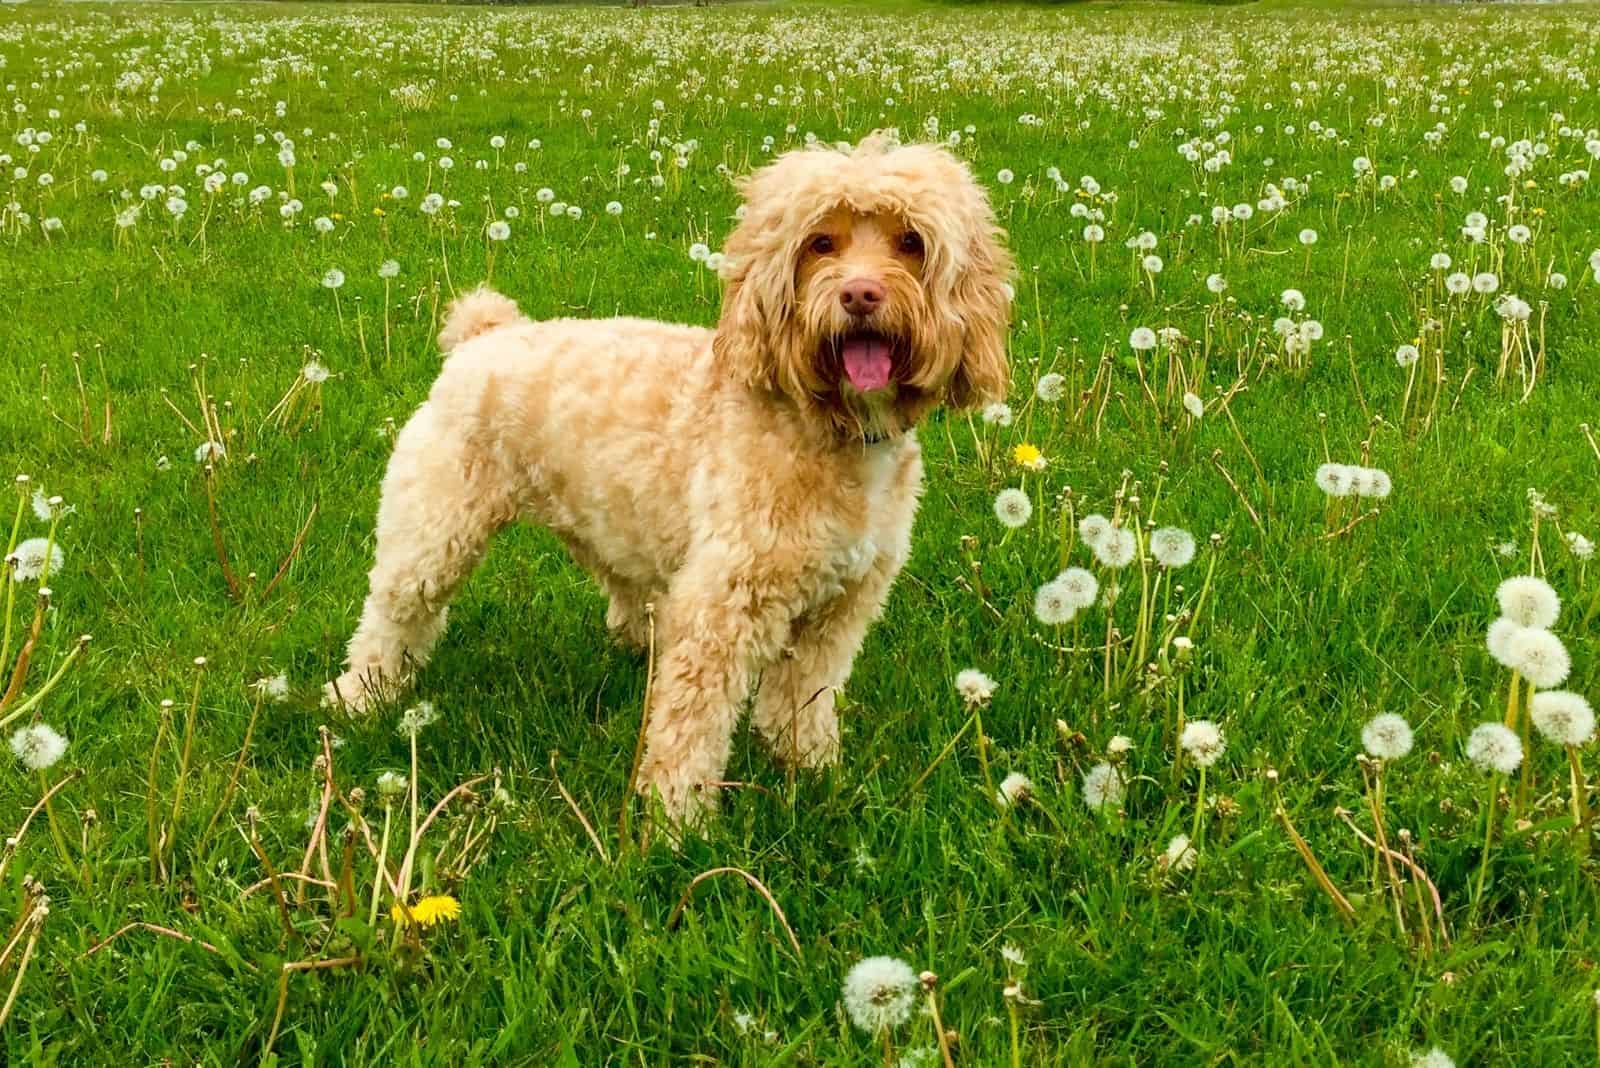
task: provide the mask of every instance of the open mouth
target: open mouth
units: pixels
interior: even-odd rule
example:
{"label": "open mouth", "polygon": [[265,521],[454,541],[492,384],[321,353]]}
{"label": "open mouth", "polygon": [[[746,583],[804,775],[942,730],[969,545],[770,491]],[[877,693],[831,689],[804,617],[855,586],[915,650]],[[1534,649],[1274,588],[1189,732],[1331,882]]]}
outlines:
{"label": "open mouth", "polygon": [[869,393],[885,388],[890,384],[894,361],[895,341],[883,334],[871,331],[852,332],[834,340],[833,344],[842,363],[845,376],[853,387],[860,393]]}

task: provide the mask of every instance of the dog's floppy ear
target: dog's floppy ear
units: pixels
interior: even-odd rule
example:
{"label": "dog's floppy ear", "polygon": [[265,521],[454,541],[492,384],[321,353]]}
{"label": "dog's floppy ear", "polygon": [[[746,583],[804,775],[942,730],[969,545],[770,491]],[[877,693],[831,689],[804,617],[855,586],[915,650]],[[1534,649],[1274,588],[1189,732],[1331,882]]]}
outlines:
{"label": "dog's floppy ear", "polygon": [[950,294],[952,309],[963,327],[962,354],[948,388],[948,403],[955,409],[967,409],[1003,400],[1010,386],[1010,370],[1006,353],[1012,295],[1010,280],[1015,264],[1003,241],[1004,233],[995,221],[986,193],[965,167],[958,165],[965,184],[962,208],[955,210],[966,217],[957,229],[963,246],[955,258],[958,263]]}
{"label": "dog's floppy ear", "polygon": [[[712,344],[715,361],[720,371],[733,380],[751,386],[771,386],[775,375],[774,340],[769,331],[771,320],[763,302],[759,280],[752,279],[749,261],[741,259],[725,270],[727,277],[722,309]],[[730,248],[740,243],[730,238]]]}
{"label": "dog's floppy ear", "polygon": [[778,334],[792,318],[794,301],[793,264],[803,232],[795,218],[796,196],[784,196],[784,186],[797,184],[784,172],[801,170],[796,154],[791,152],[737,183],[744,200],[738,224],[728,237],[723,250],[726,258],[722,273],[727,283],[712,351],[721,370],[734,380],[755,386],[775,386],[778,373],[776,350],[783,340]]}
{"label": "dog's floppy ear", "polygon": [[952,295],[956,313],[963,325],[962,355],[950,382],[947,402],[955,409],[969,409],[1005,399],[1010,386],[1010,370],[1006,352],[1010,316],[1011,292],[1007,279],[1012,260],[994,234],[984,233],[977,237],[969,254],[969,263],[958,279]]}

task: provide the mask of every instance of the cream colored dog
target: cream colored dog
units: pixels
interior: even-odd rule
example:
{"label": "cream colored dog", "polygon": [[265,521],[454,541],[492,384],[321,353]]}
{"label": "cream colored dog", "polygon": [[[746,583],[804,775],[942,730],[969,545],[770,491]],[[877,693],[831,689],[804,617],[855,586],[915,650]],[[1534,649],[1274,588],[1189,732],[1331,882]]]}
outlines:
{"label": "cream colored dog", "polygon": [[482,288],[454,302],[438,341],[448,358],[426,401],[399,434],[382,488],[371,587],[340,678],[328,686],[329,699],[359,709],[375,697],[394,697],[426,658],[445,625],[447,605],[498,529],[521,518],[540,522],[557,534],[609,595],[607,626],[636,646],[648,641],[647,607],[654,605],[657,658],[638,787],[657,796],[675,823],[714,803],[741,706],[755,688],[753,726],[776,754],[806,767],[832,763],[840,747],[834,697],[907,554],[923,472],[914,427],[934,406],[972,407],[1006,395],[1010,259],[984,192],[964,165],[938,146],[899,146],[877,134],[850,152],[821,147],[788,153],[741,183],[746,212],[727,242],[725,306],[715,330],[634,319],[529,321],[508,298]]}

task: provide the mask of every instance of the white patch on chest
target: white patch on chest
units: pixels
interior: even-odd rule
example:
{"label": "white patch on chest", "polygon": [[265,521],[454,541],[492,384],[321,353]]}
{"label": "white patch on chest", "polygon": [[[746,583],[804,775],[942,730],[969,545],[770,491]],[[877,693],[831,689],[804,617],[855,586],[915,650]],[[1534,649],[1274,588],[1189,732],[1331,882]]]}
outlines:
{"label": "white patch on chest", "polygon": [[881,521],[881,517],[892,505],[890,499],[900,465],[903,446],[899,441],[867,446],[860,470],[862,496],[866,507],[866,531],[854,537],[841,537],[821,563],[821,581],[812,606],[824,603],[840,595],[846,586],[864,578],[878,560],[881,549],[872,532]]}

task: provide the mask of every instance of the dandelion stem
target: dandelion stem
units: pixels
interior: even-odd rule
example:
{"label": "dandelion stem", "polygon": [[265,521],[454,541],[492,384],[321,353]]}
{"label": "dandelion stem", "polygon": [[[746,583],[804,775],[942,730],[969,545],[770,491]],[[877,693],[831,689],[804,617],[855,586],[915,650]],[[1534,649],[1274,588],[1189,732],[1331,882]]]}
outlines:
{"label": "dandelion stem", "polygon": [[[3,640],[0,640],[0,672],[9,664],[13,629],[13,616],[16,581],[6,581],[6,602]],[[24,510],[26,497],[25,492],[19,492],[19,498],[10,535],[7,543],[5,555],[8,559],[16,547]],[[2,569],[8,572],[11,568],[9,564]]]}
{"label": "dandelion stem", "polygon": [[975,712],[952,737],[930,764],[918,777],[906,792],[906,796],[915,793],[918,789],[953,750],[960,740],[973,725],[976,717]]}
{"label": "dandelion stem", "polygon": [[1326,893],[1343,919],[1352,924],[1357,920],[1354,907],[1331,880],[1306,841],[1295,828],[1285,807],[1280,802],[1275,809],[1275,815],[1320,888]]}
{"label": "dandelion stem", "polygon": [[1394,864],[1392,852],[1389,847],[1383,819],[1382,778],[1385,764],[1380,760],[1375,763],[1374,784],[1369,794],[1369,803],[1374,822],[1375,836],[1379,851],[1385,864],[1390,888],[1393,894],[1393,903],[1398,932],[1403,937],[1406,933],[1403,915],[1404,896]]}
{"label": "dandelion stem", "polygon": [[168,830],[164,844],[165,851],[170,855],[173,851],[186,788],[186,781],[190,763],[198,706],[204,675],[203,662],[199,665],[202,670],[197,671],[190,704],[186,717],[177,778],[175,783],[174,796]]}
{"label": "dandelion stem", "polygon": [[1588,832],[1589,814],[1587,799],[1588,785],[1577,746],[1565,746],[1568,759],[1571,778],[1571,801],[1580,855],[1587,855],[1590,850],[1590,836]]}
{"label": "dandelion stem", "polygon": [[1205,798],[1205,791],[1207,767],[1203,764],[1199,764],[1199,773],[1196,806],[1191,837],[1197,857],[1203,845],[1203,821]]}
{"label": "dandelion stem", "polygon": [[11,1012],[20,989],[24,976],[40,937],[45,913],[36,906],[34,911],[29,917],[27,921],[32,927],[17,968],[17,972],[3,1007],[0,1007],[0,1029],[3,1027]]}
{"label": "dandelion stem", "polygon": [[[1516,810],[1519,816],[1526,810],[1533,785],[1532,760],[1524,759],[1521,764]],[[1527,686],[1527,701],[1521,717],[1520,730],[1522,746],[1525,754],[1532,752],[1531,726],[1531,710],[1534,688],[1530,679]]]}
{"label": "dandelion stem", "polygon": [[368,924],[372,928],[376,927],[383,888],[383,876],[387,873],[386,862],[391,828],[392,802],[385,800],[383,825],[377,859],[379,878],[375,879],[371,901]]}
{"label": "dandelion stem", "polygon": [[[56,671],[37,692],[0,719],[1,730],[39,705],[57,685],[88,645],[90,636],[84,634],[64,659]],[[13,674],[13,691],[20,692],[20,678]],[[18,669],[25,672],[26,662],[19,657]],[[24,656],[31,648],[35,633],[24,648]],[[4,711],[6,698],[0,698],[0,711]],[[16,693],[8,693],[7,698],[14,699]]]}
{"label": "dandelion stem", "polygon": [[1008,998],[1007,1003],[1009,1020],[1011,1055],[1011,1068],[1022,1068],[1020,1031],[1020,1012],[1015,998]]}
{"label": "dandelion stem", "polygon": [[72,856],[54,809],[52,800],[53,795],[48,776],[42,768],[39,772],[39,779],[43,792],[43,800],[47,820],[56,849],[64,865],[69,871],[78,872],[78,865]]}
{"label": "dandelion stem", "polygon": [[972,720],[976,733],[976,750],[985,787],[992,804],[998,805],[1004,813],[1005,808],[995,787],[988,760],[987,747],[987,739],[981,719],[981,707],[975,705]]}
{"label": "dandelion stem", "polygon": [[234,795],[241,772],[248,755],[254,731],[264,698],[265,690],[258,685],[255,700],[245,733],[241,748],[220,801],[194,850],[197,854],[203,849],[219,820],[229,805]]}
{"label": "dandelion stem", "polygon": [[1473,900],[1472,920],[1475,925],[1487,878],[1495,821],[1495,809],[1502,778],[1498,773],[1491,777],[1489,794],[1485,806],[1485,836],[1478,878]]}

